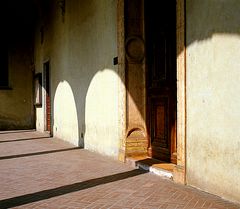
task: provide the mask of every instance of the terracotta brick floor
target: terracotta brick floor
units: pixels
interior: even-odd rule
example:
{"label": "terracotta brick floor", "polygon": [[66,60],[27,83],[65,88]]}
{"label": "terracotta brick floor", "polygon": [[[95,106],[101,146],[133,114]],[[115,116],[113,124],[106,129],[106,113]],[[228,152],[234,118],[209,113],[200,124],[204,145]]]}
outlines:
{"label": "terracotta brick floor", "polygon": [[79,149],[58,139],[50,138],[45,134],[29,130],[25,131],[0,132],[0,209],[9,208],[37,208],[41,209],[50,208],[54,209],[59,208],[67,209],[78,208],[80,209],[85,208],[93,209],[106,208],[116,209],[125,208],[145,209],[160,208],[164,209],[201,208],[209,208],[236,209],[240,207],[215,196],[202,192],[190,187],[179,185],[149,173],[139,170],[117,161],[88,151],[83,149]]}

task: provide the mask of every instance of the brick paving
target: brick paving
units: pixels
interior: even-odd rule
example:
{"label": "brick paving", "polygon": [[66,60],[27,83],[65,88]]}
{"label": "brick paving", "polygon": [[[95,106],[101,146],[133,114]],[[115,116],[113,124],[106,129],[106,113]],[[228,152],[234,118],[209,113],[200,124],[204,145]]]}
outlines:
{"label": "brick paving", "polygon": [[102,208],[121,209],[154,209],[158,208],[165,209],[173,209],[194,208],[235,209],[240,208],[240,206],[224,200],[216,196],[205,193],[191,187],[179,185],[167,180],[141,170],[139,170],[117,161],[83,149],[79,149],[67,143],[55,138],[49,138],[47,134],[37,132],[33,130],[25,131],[0,132],[0,209],[9,208],[25,208],[43,209],[47,208],[58,209],[70,209],[79,208],[98,209]]}

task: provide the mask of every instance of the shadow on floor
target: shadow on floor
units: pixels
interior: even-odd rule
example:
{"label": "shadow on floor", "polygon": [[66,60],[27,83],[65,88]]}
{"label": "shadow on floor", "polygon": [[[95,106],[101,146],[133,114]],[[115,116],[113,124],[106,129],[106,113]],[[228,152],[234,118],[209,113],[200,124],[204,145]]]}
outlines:
{"label": "shadow on floor", "polygon": [[74,147],[72,148],[63,149],[55,150],[44,151],[40,152],[30,153],[15,155],[5,156],[0,157],[0,160],[3,160],[17,158],[26,157],[40,155],[55,153],[60,152],[70,151],[74,150],[83,149],[79,147]]}
{"label": "shadow on floor", "polygon": [[32,132],[36,132],[36,130],[34,129],[30,129],[32,130],[20,130],[6,131],[0,131],[0,134],[6,134],[19,133]]}
{"label": "shadow on floor", "polygon": [[2,143],[15,142],[22,141],[37,140],[38,139],[51,138],[46,136],[44,137],[35,137],[35,138],[33,137],[29,138],[17,139],[13,139],[11,140],[12,139],[4,140],[0,140],[0,143]]}
{"label": "shadow on floor", "polygon": [[125,179],[147,173],[146,171],[138,169],[134,169],[134,170],[102,177],[81,182],[76,183],[55,188],[38,192],[24,195],[11,198],[3,200],[0,200],[0,208],[3,209],[14,207],[39,201],[59,196],[86,189],[113,182]]}

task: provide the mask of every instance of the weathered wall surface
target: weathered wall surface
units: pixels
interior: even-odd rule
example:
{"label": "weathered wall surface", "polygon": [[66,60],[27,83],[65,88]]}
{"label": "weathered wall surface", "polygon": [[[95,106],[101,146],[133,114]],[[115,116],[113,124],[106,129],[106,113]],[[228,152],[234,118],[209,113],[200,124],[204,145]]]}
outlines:
{"label": "weathered wall surface", "polygon": [[[113,65],[113,58],[117,56],[117,25],[116,21],[117,16],[116,11],[117,1],[113,0],[72,0],[66,1],[65,10],[64,15],[57,0],[53,0],[48,8],[50,12],[48,18],[42,17],[36,30],[35,49],[35,61],[37,71],[41,72],[43,67],[43,62],[49,59],[50,63],[51,91],[53,132],[54,136],[64,139],[76,145],[83,146],[88,149],[112,156],[117,158],[119,145],[119,137],[118,114],[118,86],[121,81],[118,76],[117,67]],[[37,130],[44,130],[44,106],[37,109]],[[43,25],[44,39],[41,45],[40,29]]]}
{"label": "weathered wall surface", "polygon": [[240,17],[239,13],[240,9],[240,2],[237,0],[224,0],[220,1],[214,0],[187,0],[187,53],[186,57],[187,65],[187,183],[209,192],[234,201],[240,201],[240,134],[239,123],[240,113],[239,109],[240,105],[240,97],[238,96],[240,91],[240,32],[239,27]]}
{"label": "weathered wall surface", "polygon": [[[30,15],[33,20],[35,18],[30,14],[32,10],[31,4],[27,1],[23,3],[19,3],[19,1],[10,2],[4,2],[3,4],[4,12],[1,12],[2,40],[8,47],[8,63],[9,85],[10,89],[6,90],[0,88],[0,130],[27,129],[34,128],[34,119],[33,96],[33,63],[32,36],[31,29],[32,23],[29,17]],[[0,49],[4,51],[4,48]]]}
{"label": "weathered wall surface", "polygon": [[9,49],[9,86],[12,88],[9,90],[0,90],[0,130],[4,130],[25,129],[34,128],[34,123],[33,100],[33,73],[31,69],[30,48],[23,46],[16,46],[18,47]]}

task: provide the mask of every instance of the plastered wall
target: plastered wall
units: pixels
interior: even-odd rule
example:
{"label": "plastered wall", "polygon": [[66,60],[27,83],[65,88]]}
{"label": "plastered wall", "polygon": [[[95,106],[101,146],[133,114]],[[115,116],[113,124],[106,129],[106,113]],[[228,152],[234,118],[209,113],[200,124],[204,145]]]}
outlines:
{"label": "plastered wall", "polygon": [[34,128],[34,122],[33,99],[33,73],[31,67],[31,60],[30,47],[28,47],[28,43],[23,44],[17,44],[9,48],[9,84],[10,89],[6,90],[0,88],[0,130],[28,129]]}
{"label": "plastered wall", "polygon": [[187,85],[186,89],[187,93],[187,155],[187,183],[194,186],[227,199],[240,202],[240,131],[239,127],[240,109],[240,99],[239,95],[240,89],[240,32],[239,27],[240,17],[239,13],[240,9],[240,2],[237,0],[187,0],[186,5],[186,36],[187,52],[186,57]]}
{"label": "plastered wall", "polygon": [[[0,130],[30,129],[34,128],[34,118],[33,95],[33,70],[34,72],[33,64],[32,35],[31,31],[32,27],[32,21],[34,18],[32,14],[33,9],[30,1],[18,2],[20,1],[11,1],[11,3],[7,2],[2,2],[2,7],[4,11],[0,13],[1,21],[1,36],[3,44],[1,48],[2,52],[8,54],[8,80],[9,84],[7,89],[0,88]],[[6,50],[4,46],[8,48]]]}
{"label": "plastered wall", "polygon": [[[42,71],[44,61],[50,60],[50,70],[52,113],[52,127],[53,135],[63,139],[75,145],[107,155],[117,158],[119,146],[119,131],[122,127],[118,125],[118,104],[119,100],[118,85],[122,82],[118,75],[117,65],[113,65],[113,58],[117,56],[117,8],[117,1],[113,0],[66,0],[65,11],[62,10],[57,0],[52,0],[49,5],[49,14],[43,12],[36,29],[35,44],[35,56],[36,70],[40,72]],[[44,130],[44,104],[43,107],[37,109],[37,118],[36,124],[38,130]],[[40,30],[42,26],[44,33],[44,39],[41,44]]]}

